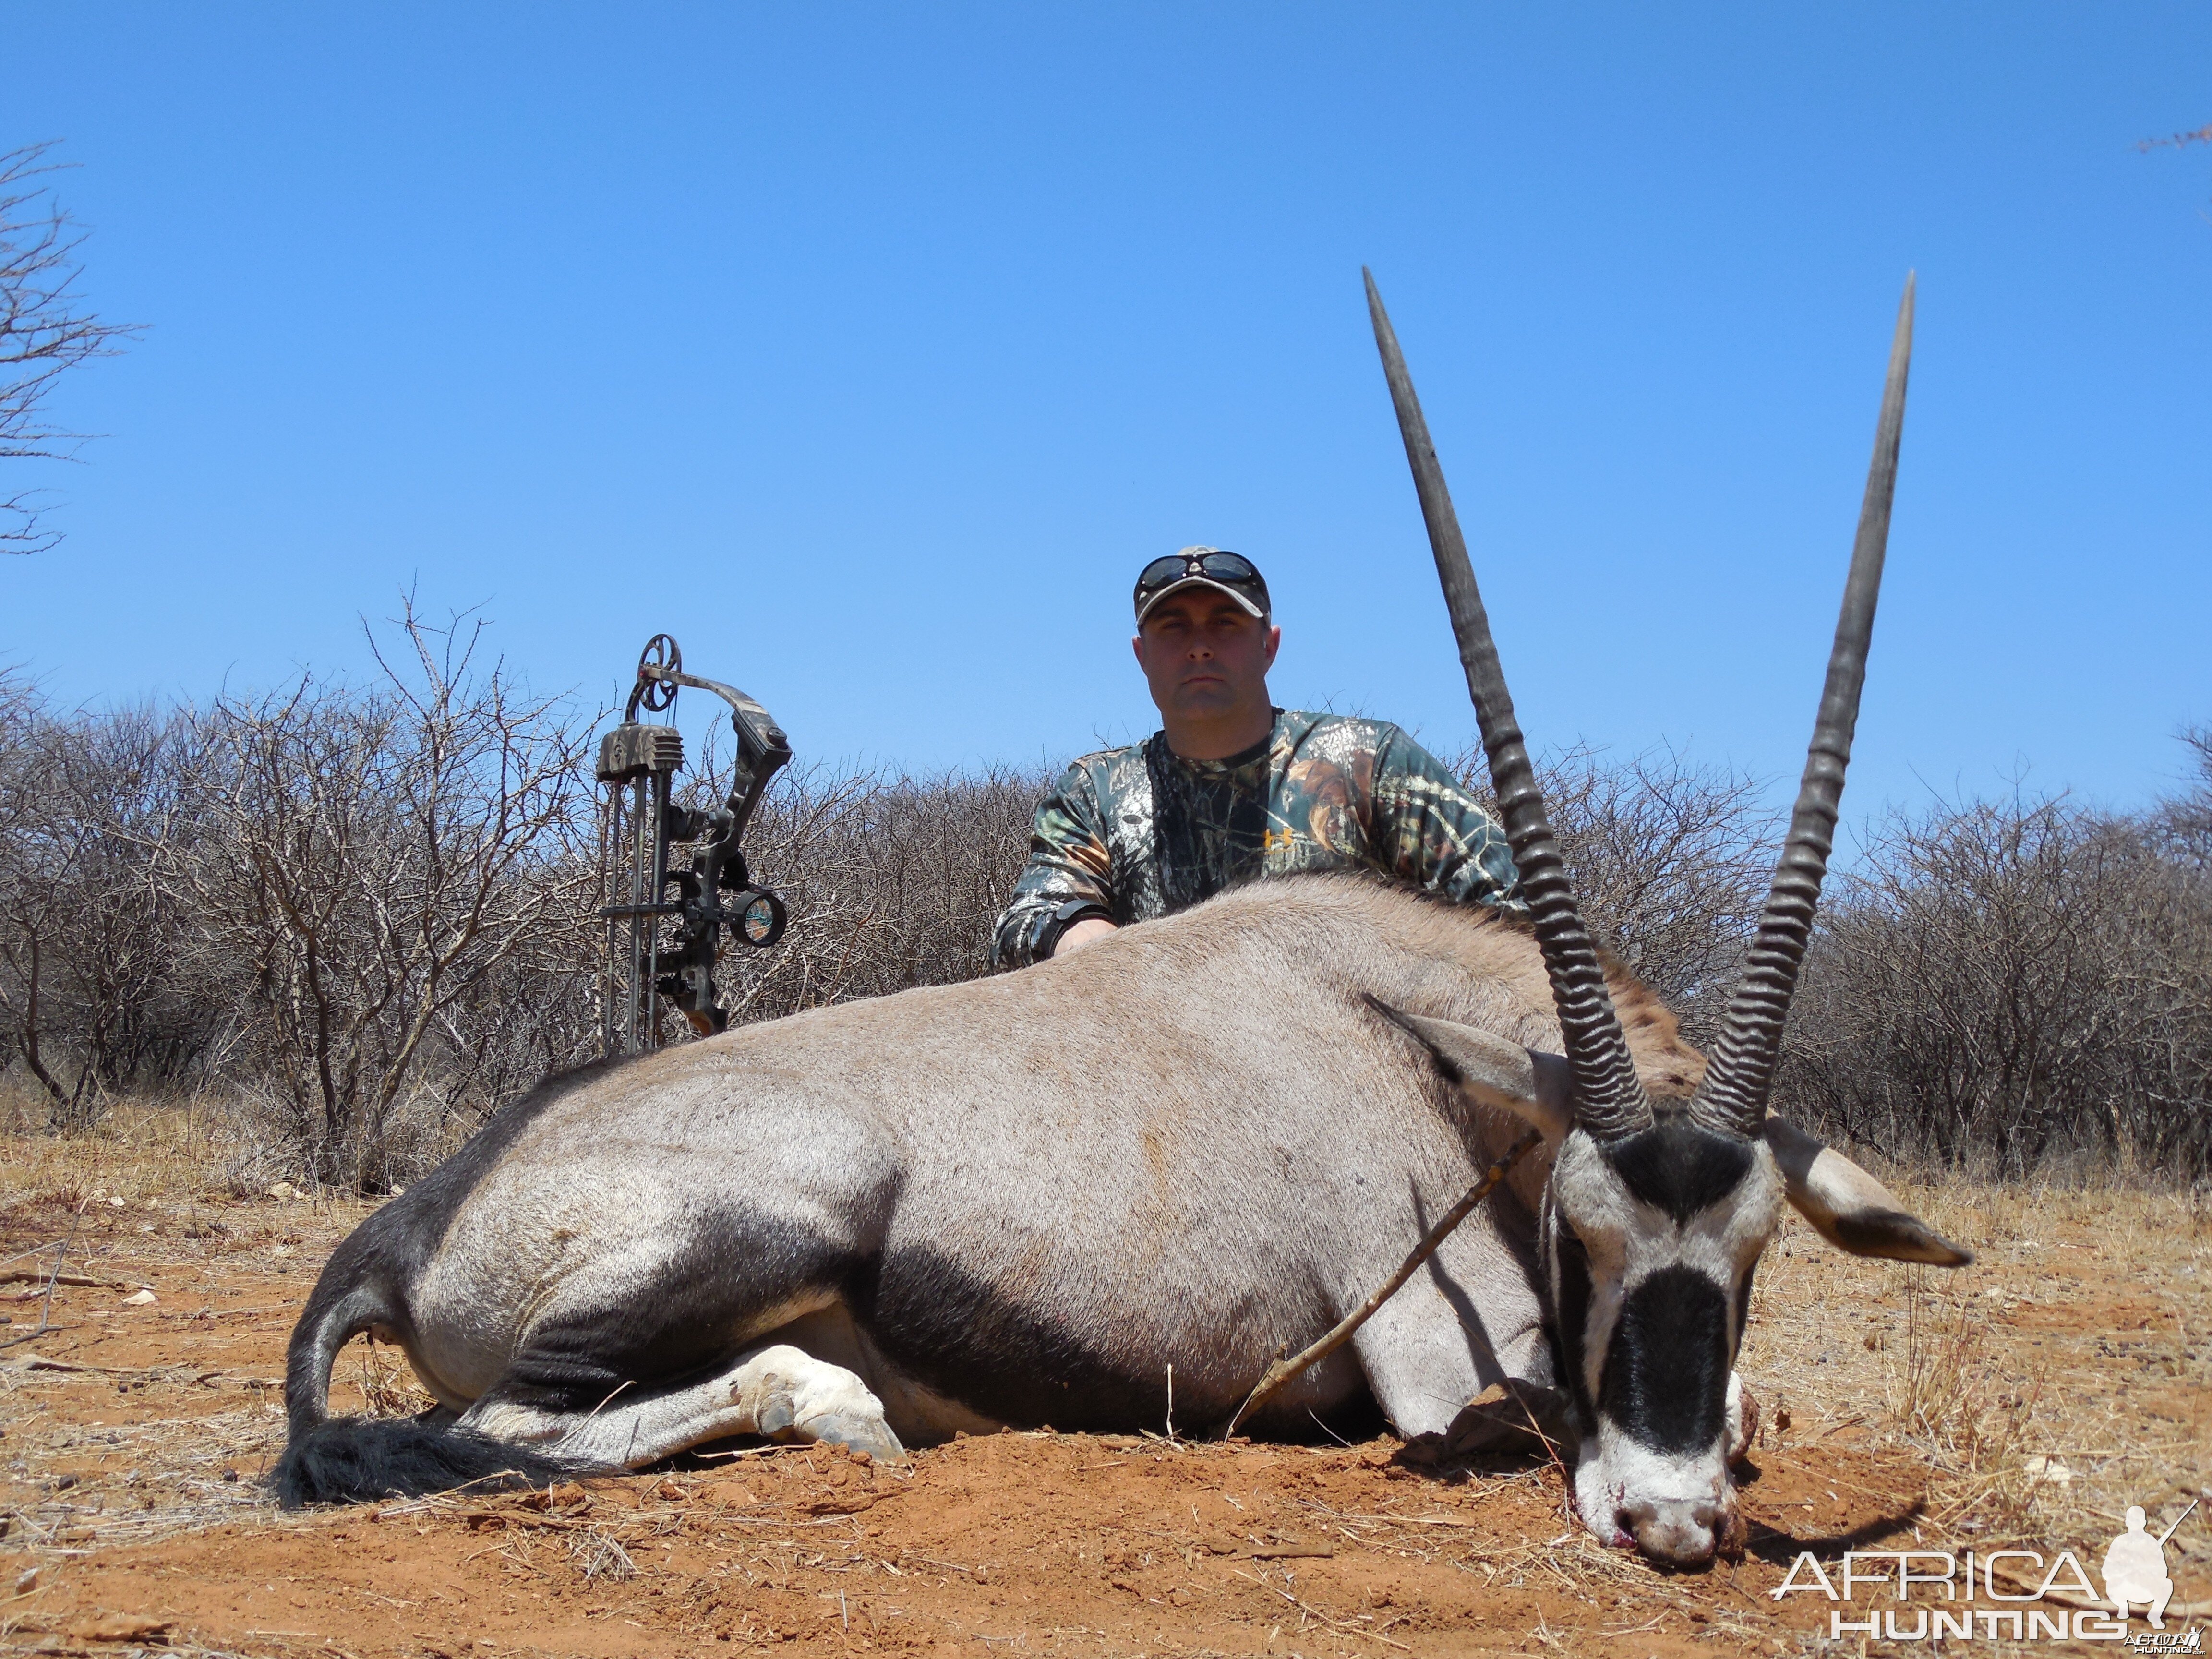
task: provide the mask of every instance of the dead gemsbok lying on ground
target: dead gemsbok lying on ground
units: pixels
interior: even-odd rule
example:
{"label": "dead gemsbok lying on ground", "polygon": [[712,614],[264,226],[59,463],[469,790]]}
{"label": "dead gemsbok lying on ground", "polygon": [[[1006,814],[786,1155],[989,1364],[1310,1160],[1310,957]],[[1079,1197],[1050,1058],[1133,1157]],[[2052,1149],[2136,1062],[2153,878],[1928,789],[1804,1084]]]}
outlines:
{"label": "dead gemsbok lying on ground", "polygon": [[[1733,1373],[1753,1272],[1787,1200],[1844,1250],[1951,1266],[1967,1261],[1843,1157],[1765,1115],[1769,1086],[1832,833],[1881,574],[1905,392],[1911,290],[1901,312],[1858,540],[1804,785],[1755,946],[1711,1065],[1680,1039],[1671,1015],[1587,939],[1538,794],[1441,474],[1372,283],[1370,302],[1533,922],[1451,908],[1363,877],[1313,877],[1252,885],[1018,974],[818,1010],[555,1079],[496,1116],[452,1159],[368,1219],[332,1254],[290,1342],[288,1445],[274,1479],[287,1504],[420,1492],[497,1473],[639,1466],[720,1437],[754,1433],[832,1441],[873,1453],[1001,1425],[1128,1431],[1163,1425],[1170,1403],[1183,1425],[1227,1420],[1273,1357],[1303,1346],[1381,1285],[1438,1215],[1531,1124],[1542,1146],[1348,1344],[1271,1396],[1251,1426],[1284,1435],[1370,1400],[1404,1435],[1446,1431],[1471,1398],[1507,1380],[1563,1395],[1580,1515],[1600,1536],[1675,1563],[1705,1561],[1738,1534],[1729,1464],[1751,1427]],[[411,1422],[328,1417],[333,1355],[362,1331],[401,1346],[440,1408]]]}

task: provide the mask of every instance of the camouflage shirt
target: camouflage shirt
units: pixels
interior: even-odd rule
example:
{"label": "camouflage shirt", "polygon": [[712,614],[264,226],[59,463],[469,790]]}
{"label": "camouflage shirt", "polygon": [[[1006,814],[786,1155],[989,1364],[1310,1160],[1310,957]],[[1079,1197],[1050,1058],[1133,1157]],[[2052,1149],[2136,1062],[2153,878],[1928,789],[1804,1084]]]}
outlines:
{"label": "camouflage shirt", "polygon": [[1443,765],[1391,723],[1277,709],[1269,738],[1244,753],[1214,762],[1176,757],[1162,732],[1137,745],[1088,755],[1073,763],[1037,810],[1029,860],[994,929],[994,966],[1019,967],[1034,962],[1057,908],[1073,900],[1094,901],[1121,926],[1175,912],[1254,876],[1362,866],[1413,883],[1455,900],[1521,909],[1516,874],[1504,831]]}

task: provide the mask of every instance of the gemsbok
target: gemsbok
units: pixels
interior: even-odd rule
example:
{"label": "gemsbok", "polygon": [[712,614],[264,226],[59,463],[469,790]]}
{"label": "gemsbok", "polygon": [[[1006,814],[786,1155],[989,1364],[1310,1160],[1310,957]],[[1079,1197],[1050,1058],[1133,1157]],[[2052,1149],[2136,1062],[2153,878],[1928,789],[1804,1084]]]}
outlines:
{"label": "gemsbok", "polygon": [[[1767,1114],[1767,1097],[1837,819],[1886,544],[1910,353],[1911,285],[1900,311],[1861,522],[1808,767],[1773,887],[1710,1063],[1681,1039],[1668,1010],[1588,938],[1544,811],[1443,477],[1372,279],[1370,307],[1531,918],[1450,907],[1361,875],[1309,876],[1247,886],[1019,973],[830,1007],[556,1078],[498,1114],[452,1158],[367,1220],[333,1252],[293,1334],[288,1364],[289,1442],[273,1480],[286,1504],[376,1498],[494,1476],[640,1466],[729,1435],[820,1439],[895,1458],[907,1445],[1002,1425],[1137,1431],[1179,1421],[1225,1423],[1266,1368],[1361,1304],[1443,1212],[1531,1125],[1541,1145],[1347,1344],[1270,1396],[1250,1427],[1293,1436],[1332,1412],[1376,1407],[1402,1435],[1446,1431],[1473,1398],[1499,1382],[1561,1401],[1578,1514],[1601,1538],[1695,1565],[1741,1540],[1730,1468],[1751,1428],[1734,1371],[1753,1270],[1788,1202],[1845,1252],[1951,1266],[1968,1261],[1853,1163]],[[331,1419],[326,1405],[334,1354],[359,1332],[401,1346],[439,1407],[417,1419]]]}

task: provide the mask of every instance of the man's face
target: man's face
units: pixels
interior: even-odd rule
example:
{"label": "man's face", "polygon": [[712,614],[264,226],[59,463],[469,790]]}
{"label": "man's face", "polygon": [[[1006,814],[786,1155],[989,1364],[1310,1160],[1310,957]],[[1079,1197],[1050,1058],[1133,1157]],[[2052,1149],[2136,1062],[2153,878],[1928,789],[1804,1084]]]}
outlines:
{"label": "man's face", "polygon": [[1252,616],[1231,597],[1212,589],[1194,587],[1162,600],[1148,615],[1132,644],[1163,718],[1171,720],[1211,720],[1267,704],[1266,678],[1279,644],[1279,629]]}

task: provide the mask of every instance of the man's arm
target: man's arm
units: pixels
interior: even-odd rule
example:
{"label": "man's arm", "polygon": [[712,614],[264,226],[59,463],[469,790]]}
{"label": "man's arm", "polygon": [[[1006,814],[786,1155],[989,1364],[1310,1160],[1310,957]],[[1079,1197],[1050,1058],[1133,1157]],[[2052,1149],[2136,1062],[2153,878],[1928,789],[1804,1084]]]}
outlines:
{"label": "man's arm", "polygon": [[1088,768],[1072,766],[1037,808],[1028,860],[1016,883],[1012,898],[995,924],[992,955],[994,969],[1024,967],[1085,943],[1113,928],[1114,893],[1110,860],[1095,781]]}
{"label": "man's arm", "polygon": [[1502,827],[1440,761],[1395,726],[1376,755],[1369,842],[1380,862],[1399,876],[1457,902],[1483,903],[1516,914],[1525,910],[1508,841]]}

